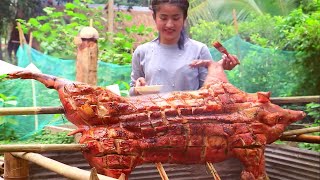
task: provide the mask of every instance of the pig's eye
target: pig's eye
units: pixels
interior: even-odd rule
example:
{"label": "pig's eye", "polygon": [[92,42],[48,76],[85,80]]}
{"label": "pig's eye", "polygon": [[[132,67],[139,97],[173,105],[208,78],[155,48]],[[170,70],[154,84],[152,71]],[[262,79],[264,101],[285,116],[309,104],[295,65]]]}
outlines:
{"label": "pig's eye", "polygon": [[279,117],[278,119],[278,123],[282,121],[283,119],[283,117]]}

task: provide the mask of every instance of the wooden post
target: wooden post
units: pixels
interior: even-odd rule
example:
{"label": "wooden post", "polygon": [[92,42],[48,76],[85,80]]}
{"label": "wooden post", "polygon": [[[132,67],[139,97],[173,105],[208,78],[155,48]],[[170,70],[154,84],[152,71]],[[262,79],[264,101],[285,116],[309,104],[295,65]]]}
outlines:
{"label": "wooden post", "polygon": [[84,27],[80,32],[79,37],[81,38],[81,42],[78,46],[77,58],[76,69],[76,81],[83,82],[88,84],[95,85],[97,84],[97,71],[98,51],[98,47],[97,42],[99,34],[98,33],[96,29],[92,27]]}
{"label": "wooden post", "polygon": [[108,32],[113,33],[113,27],[114,13],[113,8],[114,4],[114,0],[109,0],[108,3]]}
{"label": "wooden post", "polygon": [[4,180],[28,180],[29,178],[29,166],[28,161],[20,158],[15,157],[9,153],[5,153],[4,156]]}

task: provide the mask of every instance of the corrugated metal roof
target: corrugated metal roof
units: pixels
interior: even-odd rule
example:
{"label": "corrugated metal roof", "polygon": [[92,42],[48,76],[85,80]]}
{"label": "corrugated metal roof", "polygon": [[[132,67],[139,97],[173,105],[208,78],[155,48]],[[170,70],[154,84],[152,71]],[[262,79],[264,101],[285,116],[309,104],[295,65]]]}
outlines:
{"label": "corrugated metal roof", "polygon": [[318,152],[310,151],[292,147],[284,146],[277,146],[273,145],[266,148],[265,157],[266,155],[266,167],[268,175],[273,179],[278,180],[283,180],[287,179],[294,180],[301,180],[305,179],[312,180],[320,180],[320,153]]}
{"label": "corrugated metal roof", "polygon": [[[265,154],[266,158],[266,166],[268,175],[271,180],[287,180],[300,180],[304,179],[313,180],[320,180],[320,154],[316,152],[301,149],[287,146],[283,147],[278,145],[269,145],[266,150]],[[214,179],[205,165],[187,165],[163,164],[164,168],[170,180],[211,180]],[[50,158],[69,165],[90,171],[90,167],[80,152],[51,152],[49,153],[43,153],[43,155]],[[214,166],[222,180],[232,180],[239,179],[242,167],[241,163],[236,159],[231,159],[220,163],[215,163]],[[129,180],[161,180],[160,176],[154,164],[145,164],[135,168],[131,175],[129,176]],[[66,179],[61,176],[53,172],[47,170],[34,164],[32,164],[30,168],[30,179],[37,180],[49,179],[51,180]]]}

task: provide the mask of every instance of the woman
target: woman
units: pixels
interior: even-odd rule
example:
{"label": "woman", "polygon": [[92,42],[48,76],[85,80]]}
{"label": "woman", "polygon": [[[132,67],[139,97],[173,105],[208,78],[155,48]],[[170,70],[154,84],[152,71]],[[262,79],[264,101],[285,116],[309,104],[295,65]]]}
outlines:
{"label": "woman", "polygon": [[[207,46],[202,43],[189,38],[187,36],[184,29],[184,25],[186,21],[189,4],[188,0],[152,0],[151,5],[153,16],[159,35],[155,40],[138,46],[133,55],[132,62],[132,66],[130,96],[139,95],[139,93],[133,88],[137,86],[154,85],[163,85],[162,92],[192,90],[197,90],[202,86],[207,75],[207,69],[202,63],[208,64],[208,60],[211,60],[210,63],[215,63],[212,59],[211,55]],[[217,69],[221,68],[222,70],[215,73],[218,76],[225,76],[223,70],[231,70],[239,63],[238,59],[234,56],[223,56],[222,60],[221,60],[214,65]]]}

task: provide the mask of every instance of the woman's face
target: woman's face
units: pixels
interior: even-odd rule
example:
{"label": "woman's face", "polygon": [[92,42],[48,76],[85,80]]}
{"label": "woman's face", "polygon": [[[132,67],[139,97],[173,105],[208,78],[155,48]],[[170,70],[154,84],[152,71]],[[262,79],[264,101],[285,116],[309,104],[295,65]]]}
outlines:
{"label": "woman's face", "polygon": [[156,26],[159,32],[160,38],[160,43],[167,44],[176,44],[178,41],[180,37],[180,32],[181,32],[184,25],[184,20],[183,13],[182,9],[177,6],[169,4],[162,4],[164,5],[160,5],[158,11],[156,12],[155,19]]}

